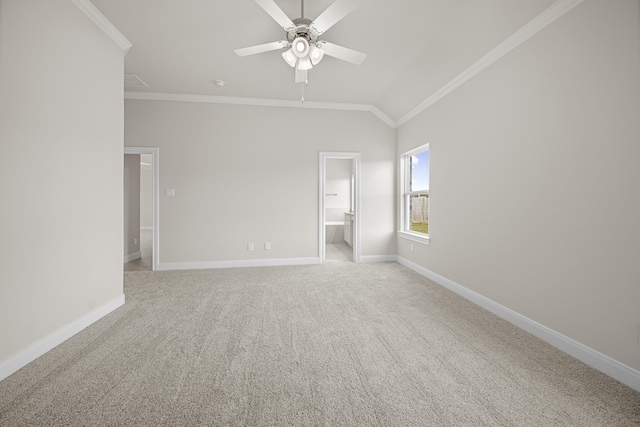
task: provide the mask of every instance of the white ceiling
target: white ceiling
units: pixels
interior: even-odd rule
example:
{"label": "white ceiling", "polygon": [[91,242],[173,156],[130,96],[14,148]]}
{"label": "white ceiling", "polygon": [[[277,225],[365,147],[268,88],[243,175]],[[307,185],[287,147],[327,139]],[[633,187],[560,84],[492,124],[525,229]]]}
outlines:
{"label": "white ceiling", "polygon": [[[353,65],[328,56],[308,73],[309,86],[305,88],[305,101],[374,105],[396,122],[504,40],[551,5],[555,0],[363,0],[358,8],[324,34],[321,39],[366,53],[368,58],[360,65]],[[245,57],[236,56],[233,49],[285,39],[285,31],[252,0],[91,0],[94,5],[134,44],[125,58],[125,74],[135,74],[150,86],[135,91],[284,100],[299,100],[302,85],[294,83],[294,72],[276,51]],[[331,4],[334,0],[305,0],[305,17],[313,19]],[[274,0],[292,20],[300,16],[300,0]],[[211,82],[216,79],[224,80],[226,85],[219,89]]]}

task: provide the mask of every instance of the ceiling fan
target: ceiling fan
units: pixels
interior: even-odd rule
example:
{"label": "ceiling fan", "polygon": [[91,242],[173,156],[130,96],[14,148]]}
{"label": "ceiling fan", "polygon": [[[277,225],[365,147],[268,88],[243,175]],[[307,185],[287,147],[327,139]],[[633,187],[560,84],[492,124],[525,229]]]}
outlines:
{"label": "ceiling fan", "polygon": [[325,54],[358,65],[366,59],[366,54],[319,39],[321,35],[346,16],[358,6],[360,0],[337,0],[333,3],[313,21],[304,17],[304,0],[301,0],[301,17],[293,20],[289,19],[279,6],[272,0],[254,0],[286,31],[286,40],[278,41],[234,50],[240,57],[281,49],[287,49],[282,54],[283,58],[291,67],[295,68],[295,83],[307,83],[307,71],[320,62]]}

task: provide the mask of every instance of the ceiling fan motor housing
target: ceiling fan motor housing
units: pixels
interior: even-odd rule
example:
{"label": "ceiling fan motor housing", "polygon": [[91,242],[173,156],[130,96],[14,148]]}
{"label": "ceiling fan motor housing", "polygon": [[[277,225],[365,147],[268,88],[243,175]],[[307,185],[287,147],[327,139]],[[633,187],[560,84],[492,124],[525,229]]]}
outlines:
{"label": "ceiling fan motor housing", "polygon": [[323,12],[312,21],[304,17],[304,0],[301,0],[301,17],[291,20],[273,0],[254,0],[261,7],[284,29],[286,35],[284,40],[234,50],[236,54],[240,56],[254,55],[259,53],[283,49],[282,56],[288,65],[296,69],[296,82],[306,82],[307,71],[320,62],[325,54],[358,65],[365,59],[366,55],[356,51],[318,39],[326,31],[352,11],[357,5],[360,0],[336,0]]}
{"label": "ceiling fan motor housing", "polygon": [[308,19],[304,18],[298,18],[293,20],[294,25],[295,24],[296,28],[292,31],[287,32],[287,39],[290,43],[299,37],[306,39],[309,44],[314,44],[317,40],[317,36],[314,35],[310,28],[312,21]]}

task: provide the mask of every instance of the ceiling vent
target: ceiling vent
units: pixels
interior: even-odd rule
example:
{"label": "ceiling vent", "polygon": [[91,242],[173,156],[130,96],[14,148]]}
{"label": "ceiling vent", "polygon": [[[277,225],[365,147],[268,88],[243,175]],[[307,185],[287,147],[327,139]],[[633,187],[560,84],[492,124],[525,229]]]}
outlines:
{"label": "ceiling vent", "polygon": [[124,75],[124,87],[134,87],[138,88],[147,87],[149,86],[138,77],[139,76],[133,75]]}

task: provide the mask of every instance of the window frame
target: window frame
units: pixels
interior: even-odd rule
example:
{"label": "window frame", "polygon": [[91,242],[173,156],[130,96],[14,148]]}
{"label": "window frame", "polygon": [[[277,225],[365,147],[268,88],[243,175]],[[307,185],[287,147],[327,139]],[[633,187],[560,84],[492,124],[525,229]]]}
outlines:
{"label": "window frame", "polygon": [[[411,183],[411,157],[416,154],[426,151],[431,151],[428,143],[406,152],[401,155],[400,160],[400,221],[398,235],[403,238],[422,244],[429,245],[430,241],[430,234],[412,231],[410,227],[411,221],[409,217],[410,213],[410,200],[413,195],[424,193],[424,190],[418,191],[411,191],[410,187]],[[431,159],[431,153],[429,153],[429,167]],[[431,204],[429,203],[427,208],[429,213]]]}

